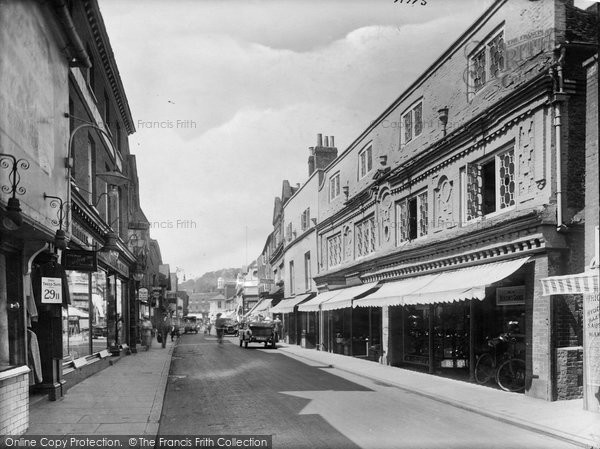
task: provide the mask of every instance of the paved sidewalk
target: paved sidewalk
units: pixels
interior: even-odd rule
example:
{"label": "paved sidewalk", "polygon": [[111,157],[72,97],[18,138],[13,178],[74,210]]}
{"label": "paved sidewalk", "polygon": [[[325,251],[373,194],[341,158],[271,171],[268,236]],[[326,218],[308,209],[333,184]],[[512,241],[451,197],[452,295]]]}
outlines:
{"label": "paved sidewalk", "polygon": [[409,391],[480,414],[544,434],[549,435],[589,448],[600,448],[600,414],[584,411],[582,400],[575,400],[550,402],[529,397],[523,394],[506,392],[489,387],[384,365],[362,359],[310,349],[306,349],[293,345],[279,344],[279,350],[289,355],[302,359],[306,359],[348,372],[390,384]]}
{"label": "paved sidewalk", "polygon": [[65,396],[57,401],[39,400],[30,406],[30,424],[26,435],[123,435],[154,436],[158,433],[159,423],[174,344],[169,341],[165,350],[154,340],[151,350],[122,356],[116,363],[97,373],[70,388]]}

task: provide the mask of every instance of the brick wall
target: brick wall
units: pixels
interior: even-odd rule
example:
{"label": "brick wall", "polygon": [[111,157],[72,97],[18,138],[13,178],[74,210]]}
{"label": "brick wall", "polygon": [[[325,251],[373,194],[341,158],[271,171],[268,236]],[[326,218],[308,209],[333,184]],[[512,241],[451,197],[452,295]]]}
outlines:
{"label": "brick wall", "polygon": [[583,397],[583,347],[570,347],[568,348],[558,348],[556,351],[556,363],[555,368],[556,384],[555,399],[560,400],[574,399]]}
{"label": "brick wall", "polygon": [[29,396],[28,369],[23,372],[15,376],[0,380],[0,435],[21,435],[27,430],[29,423]]}
{"label": "brick wall", "polygon": [[586,238],[585,249],[585,263],[589,264],[595,252],[594,235],[594,227],[599,224],[599,207],[600,201],[598,185],[598,181],[600,175],[598,164],[598,144],[599,140],[598,131],[598,107],[598,64],[597,60],[587,66],[587,75],[586,108],[587,115],[586,132],[586,152],[585,156],[586,166],[586,178],[592,182],[586,182],[585,197],[586,210],[585,215],[585,234]]}

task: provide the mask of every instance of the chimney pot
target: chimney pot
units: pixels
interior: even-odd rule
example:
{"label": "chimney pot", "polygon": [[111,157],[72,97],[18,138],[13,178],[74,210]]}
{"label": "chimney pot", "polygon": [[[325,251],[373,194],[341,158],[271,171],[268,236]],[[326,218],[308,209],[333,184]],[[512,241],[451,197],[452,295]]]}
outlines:
{"label": "chimney pot", "polygon": [[323,134],[319,133],[317,135],[317,146],[321,147],[322,145],[322,135]]}
{"label": "chimney pot", "polygon": [[331,147],[335,147],[334,138],[334,136],[330,136],[330,143]]}
{"label": "chimney pot", "polygon": [[324,138],[324,145],[325,147],[329,147],[329,138],[330,137],[326,136]]}

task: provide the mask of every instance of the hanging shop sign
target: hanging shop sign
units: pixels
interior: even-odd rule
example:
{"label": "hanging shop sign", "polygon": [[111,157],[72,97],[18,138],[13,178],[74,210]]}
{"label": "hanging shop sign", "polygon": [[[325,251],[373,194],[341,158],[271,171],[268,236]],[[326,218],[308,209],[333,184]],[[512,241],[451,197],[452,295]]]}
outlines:
{"label": "hanging shop sign", "polygon": [[498,306],[525,305],[525,286],[514,286],[512,287],[498,287],[496,290],[496,302]]}
{"label": "hanging shop sign", "polygon": [[42,277],[41,280],[41,302],[47,304],[62,304],[62,278]]}
{"label": "hanging shop sign", "polygon": [[138,297],[139,301],[146,302],[148,301],[149,296],[148,289],[146,288],[140,288],[138,291]]}
{"label": "hanging shop sign", "polygon": [[96,272],[98,264],[97,252],[93,251],[79,250],[64,250],[62,258],[62,264],[66,270],[73,270],[83,272]]}

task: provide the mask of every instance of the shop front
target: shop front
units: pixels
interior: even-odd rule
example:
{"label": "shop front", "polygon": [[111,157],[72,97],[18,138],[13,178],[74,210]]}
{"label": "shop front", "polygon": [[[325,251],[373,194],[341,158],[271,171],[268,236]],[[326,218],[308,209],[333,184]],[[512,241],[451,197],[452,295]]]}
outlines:
{"label": "shop front", "polygon": [[[387,360],[390,365],[412,368],[449,377],[475,381],[477,362],[482,355],[493,352],[498,363],[508,357],[520,358],[525,362],[525,346],[527,338],[526,285],[533,283],[527,267],[528,257],[513,260],[484,264],[403,279],[383,284],[379,290],[355,302],[357,309],[381,310],[387,308],[389,338],[382,341],[382,349],[387,355]],[[494,346],[499,336],[511,333],[510,344]]]}
{"label": "shop front", "polygon": [[270,310],[274,317],[280,317],[282,324],[282,334],[280,338],[288,344],[299,344],[299,339],[297,336],[297,331],[298,327],[297,322],[300,314],[298,312],[298,305],[312,298],[314,296],[313,292],[308,294],[299,295],[290,298],[286,298],[281,301]]}

